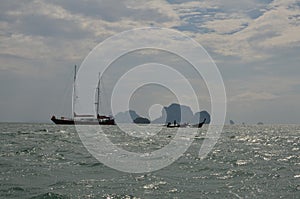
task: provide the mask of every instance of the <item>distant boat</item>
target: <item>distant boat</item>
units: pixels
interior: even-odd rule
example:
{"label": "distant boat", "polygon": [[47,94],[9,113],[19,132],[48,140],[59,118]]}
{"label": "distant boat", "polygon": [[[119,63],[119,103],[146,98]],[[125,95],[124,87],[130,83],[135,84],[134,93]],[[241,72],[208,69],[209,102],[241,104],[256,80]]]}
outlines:
{"label": "distant boat", "polygon": [[[93,115],[77,115],[74,111],[73,116],[73,118],[67,118],[63,117],[57,118],[54,116],[51,117],[51,121],[58,125],[74,125],[75,123],[79,125],[115,125],[115,121],[113,117],[112,116],[100,115],[99,114],[99,104],[100,84],[98,84],[97,91],[97,99],[95,104],[96,104],[97,117],[95,119]],[[75,66],[74,79],[73,90],[72,109],[74,109],[74,99],[76,99],[75,84],[77,69],[76,64]],[[76,123],[74,119],[75,117],[79,119],[76,120]]]}
{"label": "distant boat", "polygon": [[179,128],[180,126],[180,124],[177,124],[176,119],[173,124],[170,122],[165,126],[168,128]]}

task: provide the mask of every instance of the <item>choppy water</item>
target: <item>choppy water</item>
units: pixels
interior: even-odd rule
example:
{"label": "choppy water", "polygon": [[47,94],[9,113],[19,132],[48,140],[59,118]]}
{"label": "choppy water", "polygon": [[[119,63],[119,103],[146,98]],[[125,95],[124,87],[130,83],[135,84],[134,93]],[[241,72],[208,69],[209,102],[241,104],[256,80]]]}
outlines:
{"label": "choppy water", "polygon": [[[204,137],[204,129],[198,135],[190,148],[183,156],[170,166],[155,172],[144,174],[128,174],[111,169],[100,163],[89,154],[82,144],[74,127],[37,124],[5,124],[0,124],[1,137],[0,144],[0,198],[148,198],[281,198],[300,198],[300,126],[294,125],[252,126],[226,126],[217,144],[205,160],[200,160],[197,156]],[[140,152],[147,150],[154,150],[163,146],[172,138],[169,131],[159,134],[157,138],[141,141],[120,135],[112,126],[108,128],[112,128],[110,138],[128,150],[136,150]]]}

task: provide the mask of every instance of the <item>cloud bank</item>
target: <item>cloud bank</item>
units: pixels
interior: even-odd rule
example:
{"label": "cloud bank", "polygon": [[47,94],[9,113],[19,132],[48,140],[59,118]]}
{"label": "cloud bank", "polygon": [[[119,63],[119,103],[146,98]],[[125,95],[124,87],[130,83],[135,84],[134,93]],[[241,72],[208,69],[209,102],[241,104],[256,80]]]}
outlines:
{"label": "cloud bank", "polygon": [[[300,50],[300,3],[295,0],[265,0],[225,1],[217,0],[203,1],[181,0],[155,1],[142,1],[126,0],[122,1],[110,0],[89,0],[83,1],[61,0],[48,1],[44,0],[2,0],[0,4],[0,69],[2,77],[1,91],[16,79],[23,80],[19,83],[27,86],[22,88],[37,99],[25,101],[27,106],[36,101],[43,101],[43,99],[52,99],[51,103],[45,104],[45,109],[38,117],[47,119],[46,113],[51,112],[56,105],[54,100],[64,92],[53,88],[50,84],[71,84],[68,79],[67,83],[63,76],[72,76],[72,66],[81,62],[94,46],[108,37],[120,32],[134,28],[154,26],[169,28],[181,31],[198,41],[206,48],[218,65],[224,77],[229,96],[229,114],[239,115],[239,109],[233,105],[240,103],[251,103],[253,107],[259,107],[267,101],[272,101],[274,108],[278,106],[298,105],[299,94],[297,78],[300,74],[298,54]],[[2,92],[0,105],[1,111],[14,110],[14,105],[8,101],[14,96],[9,92]],[[34,84],[40,85],[41,89],[32,89]],[[286,115],[292,122],[296,122],[293,116]],[[0,120],[9,120],[5,116],[0,116]],[[16,111],[11,114],[10,120],[13,120]],[[43,88],[51,88],[51,92],[46,92]],[[26,118],[26,113],[19,118]],[[276,118],[268,120],[276,122]],[[23,94],[18,103],[22,102]],[[17,93],[16,87],[11,87]],[[249,122],[255,119],[248,118]],[[31,116],[33,121],[36,116]],[[289,100],[289,104],[284,102]]]}

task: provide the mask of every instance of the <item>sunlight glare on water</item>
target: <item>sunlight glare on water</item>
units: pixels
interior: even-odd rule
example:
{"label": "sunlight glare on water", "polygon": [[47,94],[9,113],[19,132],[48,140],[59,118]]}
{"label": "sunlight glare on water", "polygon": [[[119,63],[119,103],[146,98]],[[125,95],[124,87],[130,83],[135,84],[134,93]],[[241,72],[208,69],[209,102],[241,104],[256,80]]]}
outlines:
{"label": "sunlight glare on water", "polygon": [[[217,144],[204,160],[198,159],[198,153],[205,136],[206,127],[199,132],[191,146],[182,157],[166,168],[151,173],[137,174],[122,173],[107,167],[92,157],[83,146],[73,126],[58,126],[42,124],[8,124],[2,123],[1,128],[0,154],[1,174],[0,180],[1,184],[0,198],[170,198],[174,197],[183,198],[214,198],[219,197],[226,198],[254,198],[273,197],[296,198],[300,196],[300,158],[299,154],[300,142],[300,126],[295,125],[231,126],[226,126]],[[130,151],[145,153],[160,149],[171,141],[174,135],[174,131],[170,129],[164,129],[157,135],[140,138],[119,133],[117,127],[108,127],[109,139],[118,146]],[[150,125],[149,128],[158,128]]]}

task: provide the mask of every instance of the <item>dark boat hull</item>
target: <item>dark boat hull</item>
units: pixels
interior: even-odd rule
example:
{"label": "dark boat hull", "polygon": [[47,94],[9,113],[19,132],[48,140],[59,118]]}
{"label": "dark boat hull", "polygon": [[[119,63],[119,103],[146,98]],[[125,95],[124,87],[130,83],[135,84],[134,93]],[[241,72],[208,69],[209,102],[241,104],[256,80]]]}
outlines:
{"label": "dark boat hull", "polygon": [[52,120],[55,124],[60,125],[74,125],[74,123],[75,125],[74,120],[62,119],[51,118],[51,122]]}
{"label": "dark boat hull", "polygon": [[81,121],[79,120],[75,122],[74,121],[73,119],[58,119],[54,117],[52,117],[51,120],[52,121],[56,124],[59,125],[76,125],[74,124],[81,125],[115,125],[115,123],[114,119],[104,120],[100,120],[102,119],[87,121],[83,120]]}

